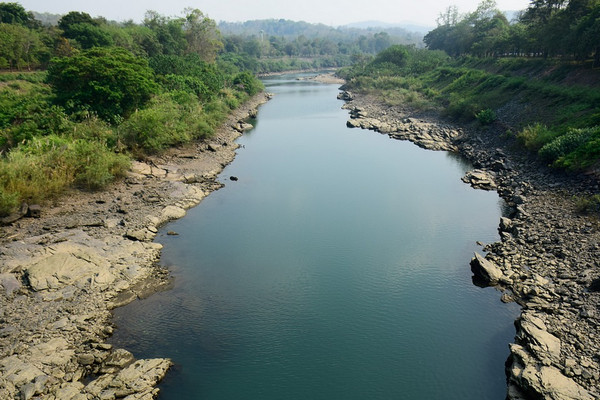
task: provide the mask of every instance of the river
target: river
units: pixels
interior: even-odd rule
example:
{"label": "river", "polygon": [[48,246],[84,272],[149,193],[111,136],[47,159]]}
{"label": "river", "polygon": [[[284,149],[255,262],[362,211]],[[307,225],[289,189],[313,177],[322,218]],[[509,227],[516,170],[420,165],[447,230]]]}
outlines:
{"label": "river", "polygon": [[[170,357],[176,364],[162,383],[159,399],[269,399],[458,399],[463,400],[504,399],[506,391],[504,365],[514,333],[513,322],[519,307],[500,303],[500,293],[491,288],[482,289],[472,285],[469,261],[474,251],[482,251],[475,241],[495,242],[502,204],[496,193],[473,190],[459,179],[470,166],[453,154],[423,150],[410,143],[393,140],[384,135],[345,127],[348,115],[337,98],[337,85],[295,80],[295,76],[279,76],[264,80],[268,90],[276,97],[260,109],[255,129],[238,139],[241,146],[234,162],[220,175],[226,186],[208,197],[181,220],[166,225],[156,239],[164,245],[162,263],[170,268],[175,278],[175,288],[115,310],[116,333],[111,341],[132,351],[136,357]],[[179,236],[167,236],[167,231],[176,231]]]}

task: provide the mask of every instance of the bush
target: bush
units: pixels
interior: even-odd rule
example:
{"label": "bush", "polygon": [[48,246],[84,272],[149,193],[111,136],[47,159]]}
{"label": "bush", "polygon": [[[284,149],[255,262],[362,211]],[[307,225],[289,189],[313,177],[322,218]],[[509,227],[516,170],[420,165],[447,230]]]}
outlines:
{"label": "bush", "polygon": [[126,50],[121,48],[93,48],[70,57],[57,58],[53,59],[48,71],[48,81],[53,87],[57,102],[71,112],[94,112],[101,118],[108,121],[115,121],[117,116],[126,116],[142,106],[157,92],[158,87],[154,81],[152,72],[146,60],[134,56]]}
{"label": "bush", "polygon": [[600,128],[598,127],[589,129],[593,132],[590,133],[589,139],[580,145],[573,151],[563,157],[559,158],[555,163],[556,166],[562,167],[575,170],[585,169],[591,167],[597,167],[600,163]]}
{"label": "bush", "polygon": [[125,144],[132,149],[141,149],[150,153],[154,153],[169,146],[189,141],[191,137],[186,131],[185,127],[181,119],[181,111],[176,103],[166,96],[162,96],[154,100],[148,108],[136,112],[119,127],[119,134]]}
{"label": "bush", "polygon": [[104,188],[116,178],[124,176],[130,165],[129,157],[122,154],[117,154],[107,148],[106,144],[100,141],[79,139],[74,142],[71,147],[70,152],[72,167],[75,171],[74,176],[74,184],[80,187],[90,190],[96,190]]}
{"label": "bush", "polygon": [[481,111],[475,114],[475,117],[481,125],[489,125],[493,123],[496,119],[496,115],[494,111],[488,108],[488,109],[481,110]]}
{"label": "bush", "polygon": [[557,137],[542,147],[538,153],[543,160],[554,161],[574,151],[579,147],[588,142],[595,133],[598,134],[600,131],[600,127],[595,128],[579,129],[571,129],[565,134]]}
{"label": "bush", "polygon": [[584,213],[600,213],[600,195],[596,194],[597,195],[585,196],[575,196],[575,207],[577,212]]}
{"label": "bush", "polygon": [[551,140],[557,135],[553,132],[544,125],[539,123],[535,123],[524,128],[517,134],[517,139],[526,147],[531,150],[539,150],[543,145]]}
{"label": "bush", "polygon": [[249,71],[245,71],[236,75],[233,80],[233,84],[237,87],[242,91],[246,92],[248,95],[252,96],[259,92],[263,89],[262,83],[253,75]]}
{"label": "bush", "polygon": [[26,144],[13,149],[8,156],[0,161],[0,214],[8,212],[22,201],[37,203],[50,199],[62,194],[68,188],[74,185],[87,189],[93,190],[103,188],[117,177],[124,175],[129,166],[129,159],[126,155],[114,153],[102,140],[75,139],[51,135],[42,138],[34,138]]}
{"label": "bush", "polygon": [[8,215],[14,210],[15,210],[18,205],[18,197],[17,193],[10,193],[6,192],[2,186],[0,186],[0,218]]}

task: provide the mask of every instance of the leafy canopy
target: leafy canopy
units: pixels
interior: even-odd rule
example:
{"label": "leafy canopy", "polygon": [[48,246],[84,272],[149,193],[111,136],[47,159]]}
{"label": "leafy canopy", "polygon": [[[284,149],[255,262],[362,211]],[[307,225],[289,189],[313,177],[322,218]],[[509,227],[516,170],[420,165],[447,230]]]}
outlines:
{"label": "leafy canopy", "polygon": [[102,119],[112,121],[130,114],[136,109],[144,105],[159,88],[153,79],[153,74],[145,59],[136,57],[123,48],[92,48],[70,57],[56,58],[52,60],[48,72],[48,81],[55,91],[57,102],[71,112],[82,112],[90,111],[97,114]]}

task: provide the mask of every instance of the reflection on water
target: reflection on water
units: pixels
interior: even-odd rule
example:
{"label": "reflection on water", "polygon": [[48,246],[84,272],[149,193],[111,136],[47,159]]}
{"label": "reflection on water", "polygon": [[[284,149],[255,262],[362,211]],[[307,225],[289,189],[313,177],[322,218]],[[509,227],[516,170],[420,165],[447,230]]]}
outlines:
{"label": "reflection on water", "polygon": [[[336,98],[337,87],[279,77],[265,81],[275,98],[261,108],[256,129],[241,138],[238,157],[222,174],[239,176],[239,182],[226,181],[226,187],[214,193],[184,218],[166,226],[157,239],[165,245],[162,261],[176,277],[174,289],[114,311],[118,329],[112,341],[131,350],[139,357],[171,357],[177,365],[161,385],[161,399],[503,399],[505,395],[504,361],[514,333],[512,322],[518,309],[501,303],[497,291],[473,287],[468,263],[478,241],[495,241],[501,212],[497,194],[470,189],[459,179],[469,167],[462,159],[440,152],[432,152],[378,134],[345,128],[347,115]],[[166,236],[167,229],[179,232],[178,237]]]}

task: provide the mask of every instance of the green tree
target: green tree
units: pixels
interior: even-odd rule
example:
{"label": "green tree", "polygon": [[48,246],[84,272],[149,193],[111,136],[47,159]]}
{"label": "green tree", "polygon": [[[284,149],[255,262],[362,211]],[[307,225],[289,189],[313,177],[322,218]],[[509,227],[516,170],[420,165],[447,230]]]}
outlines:
{"label": "green tree", "polygon": [[185,20],[183,28],[187,45],[186,53],[197,53],[205,62],[213,62],[219,52],[224,47],[220,33],[214,21],[206,16],[198,9],[185,9]]}
{"label": "green tree", "polygon": [[93,19],[89,14],[81,12],[72,11],[61,17],[58,23],[58,27],[69,37],[69,33],[72,26],[80,24],[88,24],[98,26],[98,22]]}
{"label": "green tree", "polygon": [[27,26],[31,26],[31,23],[35,20],[32,14],[27,12],[20,4],[16,3],[0,3],[0,22],[8,24],[15,24]]}
{"label": "green tree", "polygon": [[26,27],[19,25],[0,23],[0,68],[21,69],[25,68],[29,69],[38,67],[46,49],[41,40],[40,34]]}
{"label": "green tree", "polygon": [[144,26],[148,27],[154,32],[156,39],[160,44],[161,48],[161,53],[171,55],[183,55],[187,47],[187,43],[183,27],[185,21],[181,18],[173,19],[162,16],[155,11],[150,10],[146,12],[144,20]]}
{"label": "green tree", "polygon": [[48,81],[53,87],[57,102],[71,112],[92,111],[104,120],[113,121],[119,116],[126,116],[146,103],[157,90],[157,86],[153,79],[153,74],[145,59],[133,56],[130,52],[121,48],[93,48],[70,57],[56,58],[52,60],[48,72]]}

